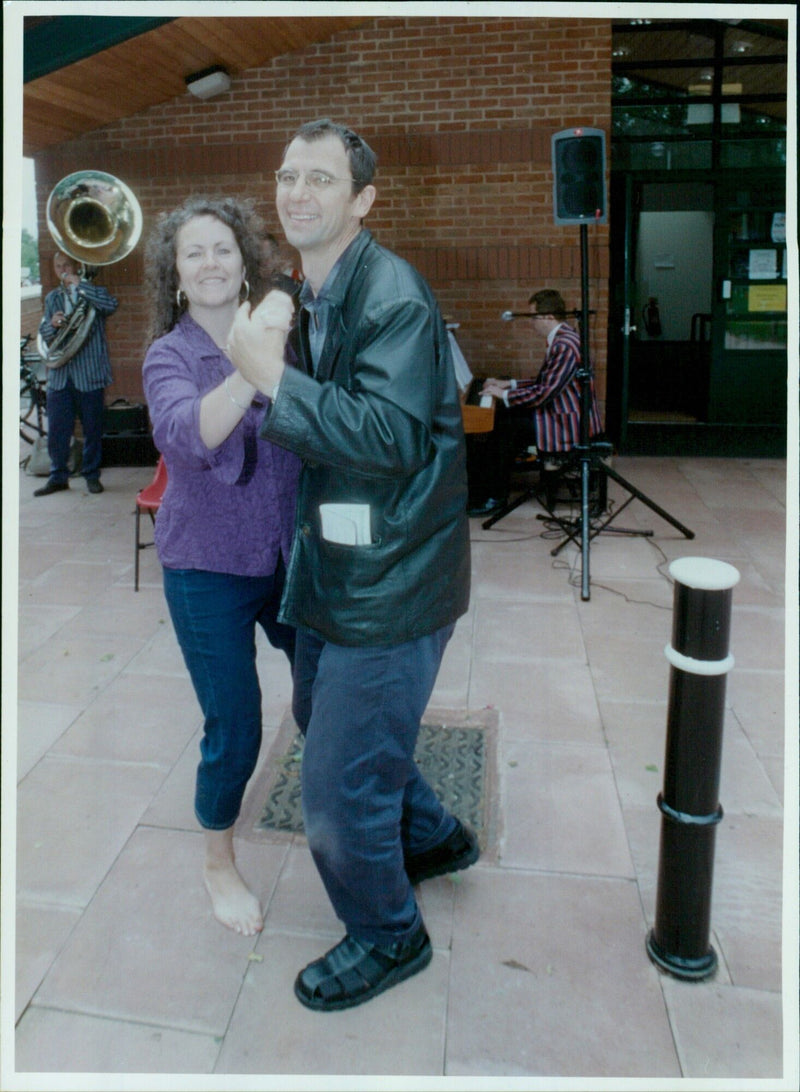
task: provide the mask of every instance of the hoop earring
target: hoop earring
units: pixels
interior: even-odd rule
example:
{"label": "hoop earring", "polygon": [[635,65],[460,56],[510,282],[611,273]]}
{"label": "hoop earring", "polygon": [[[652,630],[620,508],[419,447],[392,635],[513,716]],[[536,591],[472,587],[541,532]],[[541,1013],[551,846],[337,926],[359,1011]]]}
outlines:
{"label": "hoop earring", "polygon": [[176,307],[180,310],[185,306],[186,302],[186,298],[185,294],[182,289],[178,288],[176,295]]}
{"label": "hoop earring", "polygon": [[[240,289],[240,297],[243,302],[249,299],[250,293],[250,286],[248,280],[245,278]],[[241,288],[245,288],[245,294],[243,298],[241,296]]]}

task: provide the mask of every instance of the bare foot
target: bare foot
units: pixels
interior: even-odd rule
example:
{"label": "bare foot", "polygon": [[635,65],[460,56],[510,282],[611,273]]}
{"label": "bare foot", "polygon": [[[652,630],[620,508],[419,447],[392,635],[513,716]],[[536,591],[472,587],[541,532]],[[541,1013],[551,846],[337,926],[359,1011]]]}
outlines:
{"label": "bare foot", "polygon": [[206,857],[204,869],[205,885],[211,899],[214,915],[220,923],[242,935],[251,936],[263,930],[263,919],[258,899],[246,886],[235,865],[232,841],[232,830],[218,832],[206,831]]}

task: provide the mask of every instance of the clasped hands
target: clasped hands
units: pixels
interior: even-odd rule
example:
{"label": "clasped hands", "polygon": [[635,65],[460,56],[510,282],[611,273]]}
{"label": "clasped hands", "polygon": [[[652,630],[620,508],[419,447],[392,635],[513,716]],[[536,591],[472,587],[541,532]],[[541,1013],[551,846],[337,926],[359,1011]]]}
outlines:
{"label": "clasped hands", "polygon": [[294,309],[291,297],[282,291],[272,289],[254,309],[247,300],[239,307],[229,334],[226,351],[231,361],[244,378],[262,393],[269,395],[280,381],[284,371],[284,350],[286,339],[294,317]]}

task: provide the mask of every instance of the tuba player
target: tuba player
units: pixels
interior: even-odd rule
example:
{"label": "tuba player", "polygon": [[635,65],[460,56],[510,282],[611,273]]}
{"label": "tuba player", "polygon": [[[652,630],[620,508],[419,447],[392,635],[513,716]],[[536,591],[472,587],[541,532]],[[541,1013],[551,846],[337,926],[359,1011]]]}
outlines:
{"label": "tuba player", "polygon": [[[49,346],[74,323],[76,328],[68,333],[80,344],[73,353],[67,345],[60,361],[58,353],[48,362],[47,388],[48,448],[50,471],[47,483],[34,492],[34,496],[46,496],[69,488],[68,458],[76,417],[81,421],[84,445],[81,471],[91,494],[103,493],[100,479],[105,388],[111,383],[111,369],[104,321],[118,308],[118,301],[107,289],[79,276],[76,261],[60,250],[54,255],[53,266],[60,285],[47,295],[39,331],[40,337]],[[76,322],[75,313],[79,316],[88,305],[87,318]]]}

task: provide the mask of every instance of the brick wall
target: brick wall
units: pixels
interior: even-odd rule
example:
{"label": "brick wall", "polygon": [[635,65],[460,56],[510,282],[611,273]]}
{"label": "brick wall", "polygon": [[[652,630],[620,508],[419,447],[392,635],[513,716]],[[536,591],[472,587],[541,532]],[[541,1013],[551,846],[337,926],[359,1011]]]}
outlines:
{"label": "brick wall", "polygon": [[[475,374],[529,375],[540,363],[543,343],[531,340],[531,324],[500,322],[503,309],[524,310],[531,291],[546,286],[560,289],[570,307],[580,307],[580,228],[554,225],[550,141],[552,133],[579,124],[610,131],[611,33],[610,21],[543,18],[377,18],[356,30],[236,76],[229,94],[201,103],[187,95],[39,155],[36,168],[40,205],[56,182],[70,171],[89,168],[109,171],[129,184],[142,204],[146,234],[158,210],[172,208],[190,192],[232,192],[255,197],[271,229],[281,237],[273,206],[274,172],[286,141],[301,122],[328,115],[357,129],[379,153],[378,196],[367,223],[380,242],[410,259],[430,281],[446,315],[460,323],[459,342]],[[141,243],[129,258],[102,271],[100,281],[119,297],[121,306],[107,326],[116,378],[109,397],[140,398],[146,318]],[[604,399],[608,261],[608,226],[589,228],[589,263],[593,353],[600,396]],[[50,288],[53,245],[42,222],[40,238],[43,279]]]}

